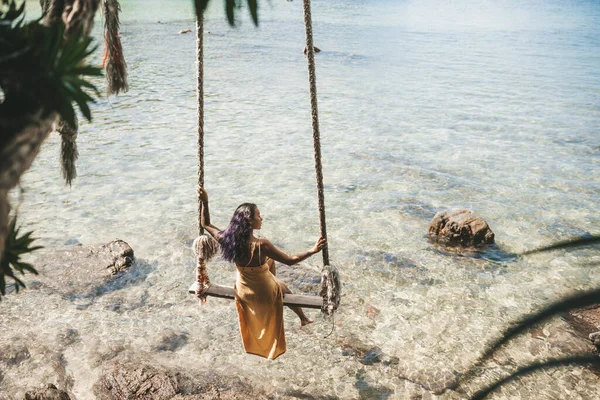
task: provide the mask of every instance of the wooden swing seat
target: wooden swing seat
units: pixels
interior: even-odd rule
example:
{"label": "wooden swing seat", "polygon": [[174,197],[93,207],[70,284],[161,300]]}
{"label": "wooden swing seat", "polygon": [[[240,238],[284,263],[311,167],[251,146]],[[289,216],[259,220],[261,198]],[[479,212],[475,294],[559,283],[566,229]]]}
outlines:
{"label": "wooden swing seat", "polygon": [[[292,294],[284,294],[284,306],[294,306],[306,308],[321,309],[323,305],[323,298],[319,296]],[[229,287],[213,284],[212,283],[206,293],[208,296],[234,300],[235,298],[233,287]],[[194,294],[199,283],[195,282],[189,289],[189,294]]]}

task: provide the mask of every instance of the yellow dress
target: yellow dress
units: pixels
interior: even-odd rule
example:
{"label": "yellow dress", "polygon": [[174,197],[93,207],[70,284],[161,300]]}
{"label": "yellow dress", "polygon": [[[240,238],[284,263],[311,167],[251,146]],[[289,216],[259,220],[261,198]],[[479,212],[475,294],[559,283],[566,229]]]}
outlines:
{"label": "yellow dress", "polygon": [[238,315],[239,324],[244,350],[248,353],[271,359],[275,359],[286,351],[286,345],[283,316],[283,292],[278,280],[269,270],[268,258],[262,266],[250,267],[237,265],[237,276],[234,290],[236,297],[235,301]]}

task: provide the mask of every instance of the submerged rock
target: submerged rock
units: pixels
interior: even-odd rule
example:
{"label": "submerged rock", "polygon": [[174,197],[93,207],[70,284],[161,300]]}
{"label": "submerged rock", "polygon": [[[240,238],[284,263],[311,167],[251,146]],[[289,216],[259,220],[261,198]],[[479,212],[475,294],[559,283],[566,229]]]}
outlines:
{"label": "submerged rock", "polygon": [[149,365],[136,362],[121,363],[117,361],[109,371],[102,375],[92,388],[97,400],[141,399],[148,400],[204,400],[265,399],[270,398],[263,393],[242,382],[239,378],[219,376],[213,373],[202,376],[191,376],[186,373],[154,365]]}
{"label": "submerged rock", "polygon": [[393,365],[397,365],[399,361],[398,357],[394,356],[390,357],[383,353],[382,349],[379,347],[361,342],[358,338],[352,337],[342,338],[340,343],[342,352],[342,356],[352,357],[362,365],[371,366],[381,363],[386,366]]}
{"label": "submerged rock", "polygon": [[11,366],[17,366],[19,365],[31,357],[29,349],[24,345],[19,344],[15,345],[10,344],[0,347],[0,363],[3,363],[10,367]]}
{"label": "submerged rock", "polygon": [[318,294],[321,288],[321,278],[320,273],[311,269],[302,266],[298,267],[292,267],[278,263],[277,265],[276,274],[277,278],[284,282],[293,292],[304,294]]}
{"label": "submerged rock", "polygon": [[112,371],[102,376],[94,385],[93,390],[94,394],[98,400],[126,399],[133,398],[140,399],[157,400],[168,399],[174,396],[178,393],[178,380],[175,375],[152,366],[144,365],[127,365],[116,363]]}
{"label": "submerged rock", "polygon": [[471,213],[471,211],[462,209],[456,210],[449,210],[438,212],[431,221],[428,231],[428,237],[431,241],[452,246],[477,247],[494,244],[494,234],[485,220]]}
{"label": "submerged rock", "polygon": [[32,391],[26,392],[24,399],[27,400],[72,400],[68,393],[62,390],[57,389],[57,387],[52,384],[47,384],[44,388]]}
{"label": "submerged rock", "polygon": [[359,359],[358,360],[361,364],[366,365],[371,365],[382,362],[383,353],[382,350],[378,347],[374,347],[371,349]]}
{"label": "submerged rock", "polygon": [[159,343],[156,347],[156,350],[161,351],[175,351],[186,345],[188,341],[188,336],[187,332],[171,332],[162,335]]}
{"label": "submerged rock", "polygon": [[76,245],[70,246],[63,250],[48,253],[41,259],[44,263],[37,268],[40,275],[38,284],[34,287],[38,289],[50,288],[70,298],[91,298],[102,292],[104,286],[112,280],[112,276],[126,270],[132,265],[134,258],[134,253],[132,249],[126,242],[117,239],[104,245],[98,246],[90,246]]}
{"label": "submerged rock", "polygon": [[580,335],[589,339],[596,347],[597,351],[600,351],[600,304],[596,304],[587,307],[570,310],[565,316],[566,320],[573,326]]}

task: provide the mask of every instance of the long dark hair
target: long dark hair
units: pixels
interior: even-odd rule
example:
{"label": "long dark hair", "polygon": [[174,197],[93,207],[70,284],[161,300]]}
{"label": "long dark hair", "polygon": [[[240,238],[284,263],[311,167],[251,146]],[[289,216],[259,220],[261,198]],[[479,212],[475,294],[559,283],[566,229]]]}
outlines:
{"label": "long dark hair", "polygon": [[247,259],[250,253],[249,244],[251,232],[251,221],[255,214],[257,208],[256,204],[250,203],[242,203],[235,211],[227,228],[222,233],[220,243],[223,259],[228,261],[243,260]]}

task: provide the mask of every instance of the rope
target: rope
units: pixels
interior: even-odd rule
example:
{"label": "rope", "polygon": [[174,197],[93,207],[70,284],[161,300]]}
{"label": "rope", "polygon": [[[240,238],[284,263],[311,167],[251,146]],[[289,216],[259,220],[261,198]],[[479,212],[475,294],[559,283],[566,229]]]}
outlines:
{"label": "rope", "polygon": [[[203,61],[203,24],[204,18],[202,12],[198,12],[196,20],[196,31],[197,35],[196,39],[197,49],[197,101],[198,105],[197,114],[197,146],[198,168],[198,188],[204,188],[204,89],[203,80],[204,76]],[[217,246],[216,241],[204,234],[204,230],[201,223],[202,213],[202,202],[198,191],[198,219],[197,223],[198,229],[198,237],[195,242],[194,247],[196,254],[196,270],[197,284],[196,295],[200,299],[202,304],[206,303],[206,294],[203,293],[210,287],[210,282],[206,268],[206,263],[216,252]]]}
{"label": "rope", "polygon": [[[197,48],[197,105],[198,103],[197,116],[198,127],[197,134],[197,146],[198,168],[198,188],[204,188],[204,90],[203,79],[204,75],[203,60],[203,14],[199,13],[196,22],[196,30],[197,36],[196,40]],[[198,193],[198,234],[201,235],[205,232],[201,223],[202,203]]]}
{"label": "rope", "polygon": [[[309,82],[313,138],[318,198],[318,205],[320,217],[320,233],[323,238],[327,238],[326,227],[323,181],[321,157],[320,135],[319,128],[316,77],[313,42],[312,31],[312,24],[310,4],[310,0],[304,0],[304,15],[306,35],[306,40],[308,64]],[[325,247],[322,251],[324,265],[329,265],[329,260],[328,247]]]}
{"label": "rope", "polygon": [[[320,217],[320,233],[323,238],[327,239],[323,180],[318,112],[317,95],[316,76],[312,27],[312,22],[310,0],[303,0],[306,37],[306,52],[308,64],[309,85],[314,151],[319,213]],[[339,275],[335,267],[329,265],[329,254],[327,245],[322,251],[323,261],[324,265],[322,273],[322,285],[321,294],[324,300],[322,311],[327,315],[332,315],[339,305],[340,295]]]}

